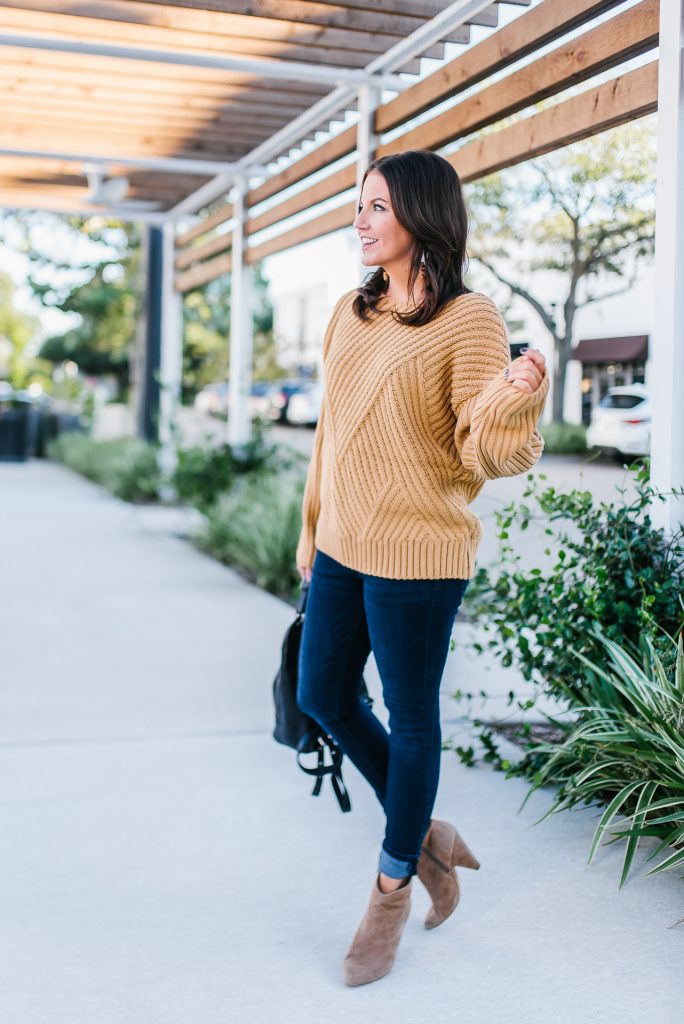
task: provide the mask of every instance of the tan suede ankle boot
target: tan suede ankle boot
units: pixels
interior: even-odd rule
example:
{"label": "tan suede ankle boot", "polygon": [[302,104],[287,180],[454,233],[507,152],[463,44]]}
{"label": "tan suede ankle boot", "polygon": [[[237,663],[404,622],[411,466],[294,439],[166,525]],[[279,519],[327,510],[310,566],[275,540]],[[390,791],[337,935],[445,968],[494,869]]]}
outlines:
{"label": "tan suede ankle boot", "polygon": [[456,865],[477,869],[481,866],[453,826],[449,822],[433,819],[424,840],[420,857],[417,866],[418,877],[425,886],[432,900],[432,904],[424,923],[426,928],[431,929],[438,926],[452,914],[459,902],[460,890],[457,874],[455,870]]}
{"label": "tan suede ankle boot", "polygon": [[394,892],[384,893],[379,886],[379,879],[377,876],[368,906],[344,961],[344,982],[350,986],[363,985],[381,978],[391,970],[402,933],[410,912],[411,879]]}

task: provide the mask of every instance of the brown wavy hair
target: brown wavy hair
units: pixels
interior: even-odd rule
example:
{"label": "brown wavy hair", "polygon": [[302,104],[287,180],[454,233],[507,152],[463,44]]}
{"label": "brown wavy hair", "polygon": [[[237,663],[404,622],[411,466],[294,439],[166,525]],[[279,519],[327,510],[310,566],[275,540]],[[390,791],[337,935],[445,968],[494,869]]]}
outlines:
{"label": "brown wavy hair", "polygon": [[[382,174],[387,184],[394,213],[400,223],[413,237],[408,287],[411,294],[420,274],[424,273],[424,297],[414,309],[402,314],[395,310],[392,315],[399,322],[418,325],[426,324],[452,297],[471,292],[462,282],[467,266],[466,242],[468,231],[468,215],[458,174],[447,160],[427,150],[412,150],[379,158],[370,163],[364,174],[361,188],[370,172],[376,171]],[[378,312],[376,304],[389,286],[381,267],[368,276],[358,288],[352,309],[360,320],[369,320],[370,311]]]}

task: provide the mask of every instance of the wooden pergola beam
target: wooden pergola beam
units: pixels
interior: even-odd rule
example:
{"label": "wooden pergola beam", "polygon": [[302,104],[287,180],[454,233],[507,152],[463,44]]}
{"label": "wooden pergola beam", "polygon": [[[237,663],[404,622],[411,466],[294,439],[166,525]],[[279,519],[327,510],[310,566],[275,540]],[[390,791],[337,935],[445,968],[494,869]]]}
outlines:
{"label": "wooden pergola beam", "polygon": [[355,151],[356,145],[356,126],[352,125],[273,176],[265,182],[251,190],[248,195],[249,206],[254,206],[327,166]]}
{"label": "wooden pergola beam", "polygon": [[[545,0],[541,4],[474,46],[439,70],[378,109],[375,118],[375,131],[380,135],[485,78],[493,71],[499,71],[617,4],[621,0]],[[250,192],[248,201],[253,205],[302,180],[336,160],[354,151],[356,147],[356,128],[352,126],[317,149],[309,153]]]}
{"label": "wooden pergola beam", "polygon": [[[626,122],[653,112],[657,109],[657,60],[551,107],[514,124],[465,145],[455,153],[446,157],[455,168],[464,182],[475,180],[495,171],[544,154]],[[248,261],[252,262],[352,224],[356,207],[353,201],[248,250]]]}
{"label": "wooden pergola beam", "polygon": [[284,94],[307,96],[311,104],[326,94],[327,88],[310,82],[283,81],[279,79],[249,75],[241,71],[227,71],[184,65],[181,72],[165,63],[143,62],[129,58],[79,54],[77,62],[67,54],[45,50],[38,51],[8,46],[2,46],[2,63],[4,67],[13,67],[24,73],[30,70],[31,74],[52,81],[58,77],[75,75],[95,83],[107,76],[112,84],[123,79],[146,88],[151,86],[152,81],[162,82],[167,89],[196,86],[221,86],[250,90],[266,88]]}
{"label": "wooden pergola beam", "polygon": [[[440,0],[376,0],[373,6],[378,11],[384,14],[398,14],[415,17],[432,17],[442,11],[445,4]],[[250,5],[254,17],[261,19],[277,18],[285,14],[291,17],[296,13],[293,3],[278,4],[269,0],[261,0]],[[173,12],[183,7],[195,10],[203,10],[207,7],[203,0],[147,0],[147,2],[168,12],[173,18]],[[345,9],[352,13],[357,9],[368,9],[368,0],[319,0],[319,4]],[[242,12],[244,5],[226,0],[221,0],[221,12]],[[510,0],[510,2],[526,5],[530,0]],[[491,15],[480,15],[490,19],[483,24],[491,24]],[[56,0],[67,5],[70,0]],[[96,5],[96,0],[91,0],[92,5]]]}
{"label": "wooden pergola beam", "polygon": [[618,4],[622,0],[545,0],[528,12],[471,48],[461,55],[378,109],[376,115],[375,130],[379,133],[385,132],[507,67]]}
{"label": "wooden pergola beam", "polygon": [[[362,41],[357,31],[268,19],[257,19],[246,14],[234,15],[208,10],[194,12],[184,8],[176,8],[172,12],[152,9],[149,4],[124,0],[102,0],[98,3],[87,4],[57,0],[30,0],[20,3],[13,0],[0,0],[0,26],[16,30],[35,30],[36,24],[35,13],[40,13],[40,31],[57,35],[62,34],[74,39],[129,42],[134,31],[136,43],[153,48],[164,46],[186,49],[241,53],[282,55],[282,38],[294,45],[285,59],[316,59],[316,51],[325,51],[329,62],[340,60],[351,66],[348,59],[363,52],[372,55],[385,52],[395,41],[394,37],[380,33],[366,34]],[[443,58],[444,44],[435,44],[423,56]]]}
{"label": "wooden pergola beam", "polygon": [[[61,152],[65,139],[63,130],[57,130],[48,134],[44,131],[38,133],[18,127],[9,132],[0,121],[0,149],[36,149],[40,146],[46,147],[53,152]],[[249,150],[250,144],[224,147],[219,151],[204,146],[193,139],[188,139],[182,147],[173,150],[173,158],[190,160],[197,159],[214,161],[219,165],[239,159]],[[108,141],[95,138],[92,134],[81,137],[69,137],[69,143],[73,146],[74,152],[88,152],[90,156],[116,163],[118,153],[122,148],[119,142],[113,149],[111,137]],[[126,138],[127,156],[134,157],[156,158],[160,156],[159,145],[154,139],[131,140]]]}
{"label": "wooden pergola beam", "polygon": [[261,117],[264,113],[277,116],[280,124],[287,117],[295,117],[306,109],[305,105],[278,102],[278,97],[268,98],[242,96],[237,100],[222,97],[170,96],[163,93],[141,96],[140,90],[119,87],[115,98],[109,89],[54,84],[46,81],[9,81],[6,85],[2,81],[2,72],[0,68],[0,88],[4,96],[11,100],[13,106],[21,102],[31,105],[54,103],[65,109],[90,107],[101,114],[124,109],[129,106],[134,107],[137,111],[159,116],[190,113],[223,115],[227,113]]}
{"label": "wooden pergola beam", "polygon": [[356,203],[352,202],[321,215],[311,220],[247,250],[247,262],[253,264],[268,256],[321,236],[351,225],[356,207]]}
{"label": "wooden pergola beam", "polygon": [[[658,0],[644,0],[641,4],[590,30],[423,124],[388,143],[377,146],[377,156],[383,156],[415,148],[436,149],[541,101],[655,46],[658,38]],[[353,165],[329,176],[259,216],[250,218],[247,231],[251,234],[353,187],[357,168]]]}
{"label": "wooden pergola beam", "polygon": [[[250,0],[249,14],[256,19],[270,18],[295,24],[303,22],[325,28],[340,28],[355,32],[384,33],[392,36],[405,37],[418,29],[433,15],[422,5],[414,4],[415,14],[409,15],[397,10],[398,4],[392,4],[391,9],[379,2],[371,9],[366,5],[358,7],[350,7],[341,2],[333,5],[306,0]],[[221,0],[221,10],[226,13],[245,14],[244,0]],[[179,6],[198,8],[206,8],[205,0],[184,0]],[[477,17],[489,19],[481,24],[496,25],[493,14],[483,14]],[[148,3],[170,5],[164,0],[148,0]]]}
{"label": "wooden pergola beam", "polygon": [[247,226],[247,234],[252,235],[280,221],[313,207],[319,203],[354,187],[356,179],[356,164],[351,164],[308,187],[298,194],[257,216],[249,218]]}
{"label": "wooden pergola beam", "polygon": [[656,111],[657,107],[657,60],[553,106],[506,128],[468,143],[447,158],[464,182],[472,181],[499,170],[539,156]]}
{"label": "wooden pergola beam", "polygon": [[377,148],[379,157],[410,148],[436,149],[494,123],[645,52],[658,44],[659,0],[644,0],[640,4],[621,13],[482,90],[420,126]]}
{"label": "wooden pergola beam", "polygon": [[96,123],[88,123],[74,116],[49,118],[46,112],[41,116],[22,116],[4,113],[0,125],[0,138],[5,139],[13,136],[25,141],[31,139],[40,140],[56,149],[58,144],[64,145],[65,140],[64,131],[69,131],[68,142],[77,151],[87,151],[93,148],[89,141],[108,143],[114,155],[124,149],[131,152],[142,145],[158,149],[160,143],[169,143],[172,148],[177,145],[190,145],[200,153],[213,143],[215,153],[219,153],[224,160],[222,147],[230,148],[231,143],[238,142],[254,145],[267,136],[269,132],[247,126],[231,127],[225,125],[211,126],[201,126],[191,129],[160,123],[138,128],[134,125],[116,124],[101,127]]}
{"label": "wooden pergola beam", "polygon": [[177,236],[176,241],[176,247],[181,248],[210,231],[215,227],[226,222],[232,218],[234,214],[232,203],[226,203],[191,228]]}
{"label": "wooden pergola beam", "polygon": [[184,270],[193,265],[230,249],[232,242],[232,232],[226,232],[226,233],[215,237],[204,243],[194,247],[183,249],[176,257],[174,264],[177,270]]}
{"label": "wooden pergola beam", "polygon": [[[87,189],[87,183],[84,175],[64,174],[18,174],[0,164],[0,189],[17,188],[22,189],[35,188],[45,194],[57,187],[67,187],[83,191]],[[129,179],[129,188],[125,199],[162,200],[172,201],[179,195],[183,195],[186,188],[194,186],[194,182],[177,181],[175,177],[156,177],[147,181]]]}
{"label": "wooden pergola beam", "polygon": [[60,185],[42,186],[38,189],[17,184],[4,183],[0,177],[0,208],[5,203],[12,206],[25,204],[29,208],[34,200],[38,200],[41,206],[53,200],[56,205],[60,203],[68,208],[83,207],[85,214],[102,212],[102,206],[87,203],[88,189],[83,187]]}
{"label": "wooden pergola beam", "polygon": [[231,271],[232,267],[232,253],[225,252],[213,259],[198,265],[180,274],[176,275],[174,284],[176,291],[184,293],[199,287]]}
{"label": "wooden pergola beam", "polygon": [[[82,164],[57,158],[39,158],[0,154],[0,175],[15,175],[20,177],[40,179],[49,176],[71,176],[83,179]],[[116,157],[107,165],[107,176],[125,175],[132,183],[165,182],[179,182],[181,192],[186,185],[192,186],[207,179],[207,173],[187,172],[169,174],[165,171],[155,168],[143,168],[131,167],[119,162]],[[87,162],[87,157],[83,162]]]}
{"label": "wooden pergola beam", "polygon": [[[123,124],[141,132],[171,130],[181,133],[211,129],[235,132],[247,138],[260,137],[250,126],[253,122],[250,118],[251,111],[236,110],[232,107],[215,110],[192,110],[182,107],[153,110],[142,108],[133,102],[108,105],[74,100],[67,102],[61,100],[54,114],[50,113],[50,123],[75,121],[82,126],[91,121],[97,125],[105,123],[115,126]],[[20,95],[11,104],[12,120],[31,120],[37,122],[46,121],[46,104],[39,98]],[[275,130],[282,125],[282,119],[267,112],[256,111],[259,126]]]}

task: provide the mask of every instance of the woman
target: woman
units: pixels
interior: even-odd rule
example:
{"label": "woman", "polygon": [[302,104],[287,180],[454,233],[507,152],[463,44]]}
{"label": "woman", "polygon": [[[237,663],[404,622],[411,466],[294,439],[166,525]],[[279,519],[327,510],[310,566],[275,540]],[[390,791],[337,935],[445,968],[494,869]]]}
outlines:
{"label": "woman", "polygon": [[[467,214],[457,174],[446,160],[428,151],[412,151],[376,159],[366,171],[354,225],[360,237],[363,265],[379,267],[362,285],[338,300],[324,338],[325,393],[305,489],[296,564],[303,579],[311,580],[300,652],[298,704],[327,730],[372,786],[386,814],[386,828],[370,902],[344,962],[344,979],[349,986],[371,982],[390,971],[409,911],[411,880],[416,873],[433,899],[425,927],[436,927],[450,915],[459,899],[456,865],[480,866],[452,825],[431,818],[439,777],[441,746],[439,691],[454,619],[470,577],[482,528],[469,506],[487,480],[530,470],[544,445],[536,427],[549,385],[543,355],[532,349],[511,363],[505,324],[493,300],[465,288]],[[374,654],[389,715],[389,734],[358,694],[360,678],[371,649]]]}

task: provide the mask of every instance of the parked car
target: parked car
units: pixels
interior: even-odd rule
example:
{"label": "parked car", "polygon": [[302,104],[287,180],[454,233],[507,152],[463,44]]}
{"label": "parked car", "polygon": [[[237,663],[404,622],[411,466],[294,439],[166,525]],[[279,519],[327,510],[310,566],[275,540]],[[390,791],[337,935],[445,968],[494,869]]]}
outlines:
{"label": "parked car", "polygon": [[264,419],[272,420],[276,418],[274,411],[276,408],[276,397],[278,393],[277,385],[273,382],[253,382],[251,390],[250,407],[251,415],[260,417]]}
{"label": "parked car", "polygon": [[301,378],[293,378],[280,380],[276,382],[277,387],[274,394],[273,403],[271,411],[271,418],[282,423],[287,422],[288,416],[289,402],[293,395],[298,393],[312,381]]}
{"label": "parked car", "polygon": [[324,387],[322,381],[315,381],[307,384],[299,391],[291,396],[288,406],[287,418],[289,423],[300,425],[315,425],[318,421],[322,404]]}
{"label": "parked car", "polygon": [[587,432],[587,447],[613,453],[622,456],[641,456],[650,454],[651,426],[651,404],[647,388],[641,384],[611,387],[599,404],[592,412]]}
{"label": "parked car", "polygon": [[[194,405],[197,410],[206,414],[221,415],[226,416],[230,405],[229,382],[225,381],[218,381],[207,385],[195,396]],[[252,384],[249,404],[251,416],[260,416],[266,419],[276,418],[273,414],[278,389],[273,382],[263,382],[257,381]]]}
{"label": "parked car", "polygon": [[211,414],[218,415],[227,413],[228,405],[228,392],[229,386],[227,381],[217,381],[206,385],[196,395],[194,401],[194,407],[200,412],[207,414]]}

